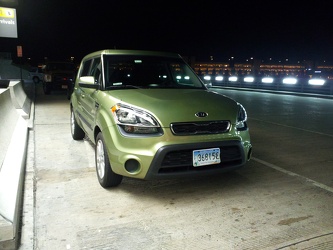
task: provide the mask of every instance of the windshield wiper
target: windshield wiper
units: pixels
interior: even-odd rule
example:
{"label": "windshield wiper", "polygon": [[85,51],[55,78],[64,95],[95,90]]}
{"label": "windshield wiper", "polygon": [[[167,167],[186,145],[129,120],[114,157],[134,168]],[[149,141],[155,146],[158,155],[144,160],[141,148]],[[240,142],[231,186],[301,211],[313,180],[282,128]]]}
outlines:
{"label": "windshield wiper", "polygon": [[109,89],[138,89],[142,88],[140,86],[130,85],[111,85],[106,87],[107,91]]}

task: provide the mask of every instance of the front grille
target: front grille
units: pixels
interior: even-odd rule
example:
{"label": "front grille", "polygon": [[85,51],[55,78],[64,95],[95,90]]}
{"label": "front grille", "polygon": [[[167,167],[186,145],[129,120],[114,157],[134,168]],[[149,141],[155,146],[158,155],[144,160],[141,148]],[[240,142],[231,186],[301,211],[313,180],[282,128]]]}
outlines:
{"label": "front grille", "polygon": [[174,173],[179,172],[198,171],[203,170],[223,168],[238,165],[242,163],[242,155],[241,151],[239,147],[235,145],[228,146],[224,146],[220,147],[220,154],[221,162],[218,164],[209,165],[198,167],[194,167],[192,157],[193,159],[193,150],[185,149],[187,150],[172,151],[167,153],[164,158],[160,167],[158,173]]}
{"label": "front grille", "polygon": [[230,121],[208,121],[206,122],[199,122],[177,123],[172,123],[171,126],[171,130],[174,135],[181,135],[212,134],[225,133],[229,131],[230,127]]}

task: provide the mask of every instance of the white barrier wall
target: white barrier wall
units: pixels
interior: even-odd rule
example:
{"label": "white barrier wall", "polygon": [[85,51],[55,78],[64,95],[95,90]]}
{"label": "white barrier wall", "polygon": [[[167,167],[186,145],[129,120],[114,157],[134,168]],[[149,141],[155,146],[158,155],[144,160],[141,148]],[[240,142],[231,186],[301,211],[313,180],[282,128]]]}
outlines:
{"label": "white barrier wall", "polygon": [[[20,224],[22,195],[23,191],[23,183],[25,167],[27,141],[28,137],[28,129],[27,122],[19,113],[13,102],[10,87],[1,92],[0,95],[0,249],[16,249],[18,237],[18,233]],[[22,95],[23,99],[17,102],[21,102],[24,98]]]}
{"label": "white barrier wall", "polygon": [[3,91],[5,92],[0,93],[0,139],[0,171],[1,169],[1,165],[6,154],[6,150],[7,150],[11,139],[11,135],[13,134],[15,127],[16,124],[20,116],[16,109],[13,105],[11,101],[11,98],[10,91],[8,88]]}
{"label": "white barrier wall", "polygon": [[12,101],[15,108],[19,111],[23,118],[28,119],[30,115],[31,103],[31,101],[27,96],[23,88],[22,83],[21,81],[13,81],[11,80],[9,84],[9,87]]}

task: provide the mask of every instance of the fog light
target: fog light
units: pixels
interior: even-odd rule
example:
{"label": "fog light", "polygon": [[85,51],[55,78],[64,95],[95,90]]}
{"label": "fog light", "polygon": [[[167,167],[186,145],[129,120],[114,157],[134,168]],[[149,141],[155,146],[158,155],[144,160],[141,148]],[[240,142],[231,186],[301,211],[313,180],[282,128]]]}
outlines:
{"label": "fog light", "polygon": [[125,169],[130,173],[134,173],[138,171],[140,167],[140,165],[138,161],[133,159],[129,159],[131,160],[127,160],[125,163]]}

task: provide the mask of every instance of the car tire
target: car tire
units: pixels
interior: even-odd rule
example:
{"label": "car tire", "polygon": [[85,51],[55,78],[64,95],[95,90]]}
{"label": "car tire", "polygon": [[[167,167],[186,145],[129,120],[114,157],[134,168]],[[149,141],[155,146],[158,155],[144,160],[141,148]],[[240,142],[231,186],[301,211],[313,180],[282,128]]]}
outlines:
{"label": "car tire", "polygon": [[123,178],[124,177],[113,172],[111,166],[107,152],[106,146],[104,140],[102,133],[101,132],[97,135],[96,140],[95,155],[96,171],[99,183],[104,188],[114,187],[119,185],[121,182]]}
{"label": "car tire", "polygon": [[45,95],[49,95],[51,91],[50,87],[48,87],[44,82],[43,86],[43,90]]}
{"label": "car tire", "polygon": [[67,90],[67,100],[70,100],[71,96],[71,92],[68,88]]}
{"label": "car tire", "polygon": [[75,118],[74,112],[72,108],[71,107],[71,111],[70,120],[71,130],[72,138],[75,140],[81,140],[85,137],[85,133],[82,129],[78,124]]}
{"label": "car tire", "polygon": [[34,78],[33,76],[33,81],[35,84],[39,83],[40,79],[39,78],[35,76]]}
{"label": "car tire", "polygon": [[73,92],[73,88],[72,84],[68,84],[67,93],[67,99],[70,100],[71,98],[71,96]]}

